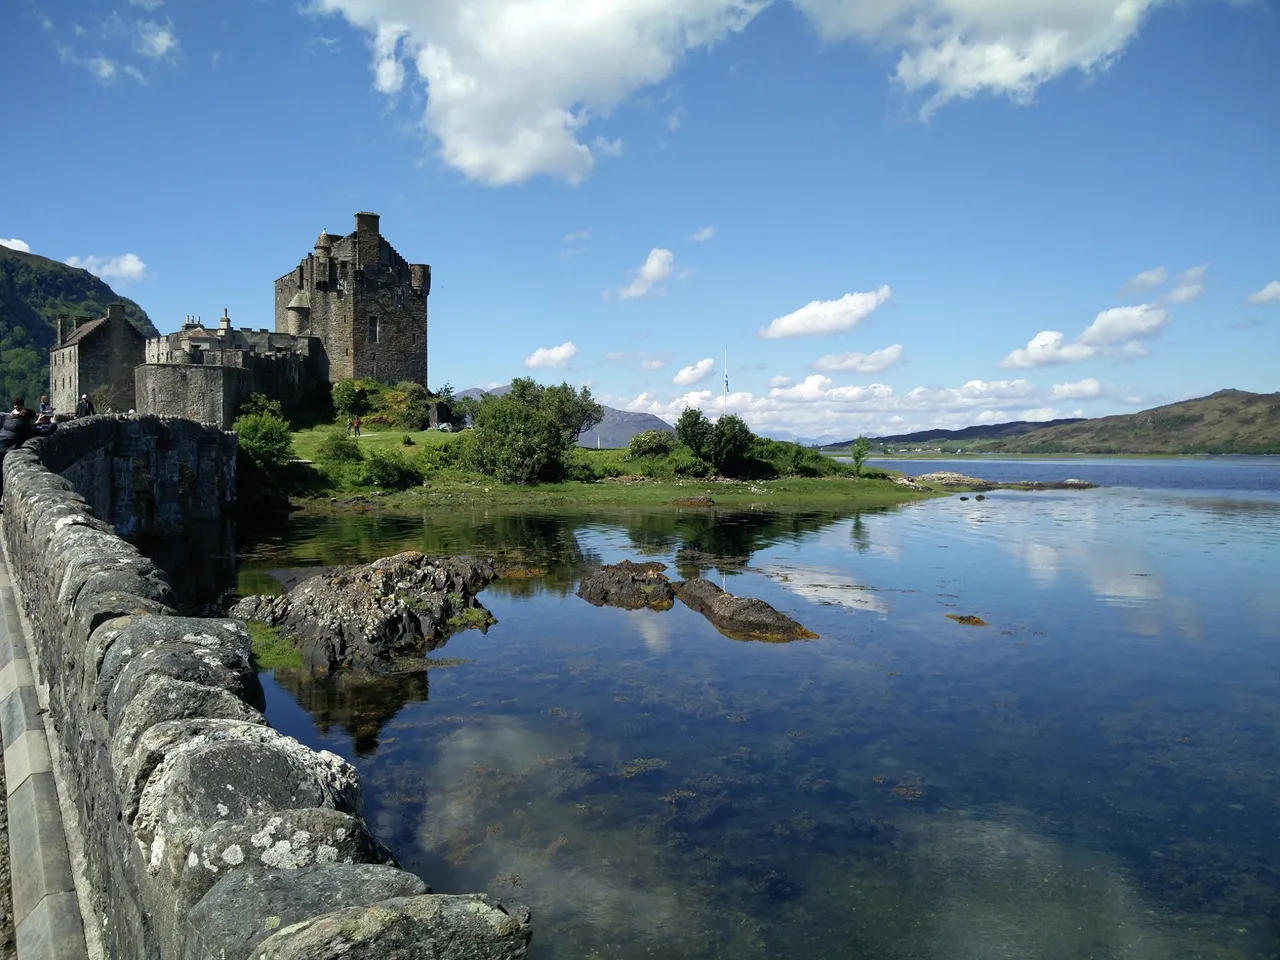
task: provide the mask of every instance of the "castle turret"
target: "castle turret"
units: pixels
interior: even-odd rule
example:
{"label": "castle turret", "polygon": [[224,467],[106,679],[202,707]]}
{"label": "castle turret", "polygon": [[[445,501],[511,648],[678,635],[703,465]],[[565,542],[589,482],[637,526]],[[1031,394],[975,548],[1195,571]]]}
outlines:
{"label": "castle turret", "polygon": [[287,319],[285,332],[297,336],[310,335],[310,297],[306,291],[300,291],[287,303],[286,312]]}

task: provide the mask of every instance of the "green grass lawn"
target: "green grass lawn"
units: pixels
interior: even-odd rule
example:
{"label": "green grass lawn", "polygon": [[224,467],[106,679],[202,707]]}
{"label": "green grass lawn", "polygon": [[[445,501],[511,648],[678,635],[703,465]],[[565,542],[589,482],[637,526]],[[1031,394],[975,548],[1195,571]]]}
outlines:
{"label": "green grass lawn", "polygon": [[[401,449],[410,454],[427,447],[448,445],[458,441],[459,434],[431,430],[411,432],[402,430],[372,430],[362,427],[362,435],[357,439],[366,456],[372,449]],[[334,431],[343,432],[343,427],[321,426],[292,433],[295,454],[299,459],[315,461],[319,446],[325,436]],[[413,440],[413,447],[403,446],[403,439],[407,436]]]}

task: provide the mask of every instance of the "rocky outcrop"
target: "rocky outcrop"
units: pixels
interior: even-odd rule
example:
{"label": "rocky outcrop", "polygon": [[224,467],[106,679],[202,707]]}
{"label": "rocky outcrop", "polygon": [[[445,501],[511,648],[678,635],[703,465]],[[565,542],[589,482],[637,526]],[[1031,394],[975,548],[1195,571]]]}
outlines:
{"label": "rocky outcrop", "polygon": [[418,552],[406,552],[338,572],[327,571],[301,582],[283,596],[253,596],[242,599],[229,611],[232,616],[275,626],[294,640],[301,651],[305,670],[327,672],[346,667],[381,669],[401,658],[435,648],[453,630],[466,625],[486,626],[494,621],[474,596],[498,576],[491,561],[460,558],[431,559]]}
{"label": "rocky outcrop", "polygon": [[[236,620],[177,617],[169,578],[111,529],[120,509],[136,520],[167,526],[181,515],[183,495],[194,508],[205,502],[187,484],[168,443],[192,441],[189,450],[217,451],[218,440],[194,423],[175,428],[156,422],[154,437],[127,425],[68,431],[14,450],[5,457],[3,533],[8,564],[31,626],[31,663],[48,690],[48,716],[65,760],[59,792],[76,808],[84,836],[83,860],[90,887],[86,912],[101,920],[105,954],[115,960],[249,959],[304,960],[373,957],[395,960],[520,960],[529,941],[528,910],[478,897],[436,897],[418,877],[396,868],[363,823],[359,777],[351,764],[330,752],[313,750],[267,726],[244,625]],[[75,439],[126,437],[154,463],[174,463],[173,476],[84,487],[105,503],[108,517],[96,517],[81,489],[104,469],[132,469],[120,446],[76,452]],[[451,591],[488,575],[450,568],[437,572]]]}
{"label": "rocky outcrop", "polygon": [[706,579],[697,578],[673,584],[676,594],[685,605],[702,614],[721,632],[734,639],[780,642],[816,638],[815,634],[762,600],[733,596]]}
{"label": "rocky outcrop", "polygon": [[596,606],[612,606],[630,610],[645,608],[660,610],[670,609],[674,603],[675,593],[670,582],[663,572],[666,568],[665,564],[658,562],[635,563],[627,559],[615,564],[606,566],[581,581],[576,595]]}
{"label": "rocky outcrop", "polygon": [[953,471],[938,471],[911,478],[898,477],[895,482],[916,489],[926,489],[930,486],[977,491],[990,491],[1000,489],[1031,490],[1085,489],[1093,489],[1099,485],[1088,481],[1072,478],[1061,481],[993,481],[969,476]]}

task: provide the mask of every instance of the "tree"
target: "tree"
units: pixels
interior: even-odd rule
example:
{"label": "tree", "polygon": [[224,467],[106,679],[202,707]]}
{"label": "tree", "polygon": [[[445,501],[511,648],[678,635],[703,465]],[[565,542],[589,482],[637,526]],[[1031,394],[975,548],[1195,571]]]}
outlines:
{"label": "tree", "polygon": [[862,467],[870,452],[870,442],[867,437],[860,435],[854,442],[850,449],[850,455],[854,463],[855,475],[860,476]]}
{"label": "tree", "polygon": [[737,415],[724,415],[715,423],[710,440],[710,461],[719,473],[725,476],[731,476],[740,472],[745,463],[755,438],[746,423]]}
{"label": "tree", "polygon": [[560,426],[545,413],[519,397],[508,395],[500,398],[487,398],[480,404],[468,445],[469,458],[474,469],[493,476],[505,484],[532,484],[541,479],[549,479],[562,471],[566,451]]}
{"label": "tree", "polygon": [[279,413],[279,403],[256,395],[241,405],[241,409],[251,411],[238,415],[231,427],[238,437],[240,451],[265,473],[274,478],[294,454],[289,424]]}
{"label": "tree", "polygon": [[335,382],[332,386],[332,400],[336,413],[349,417],[360,416],[368,410],[368,394],[361,381],[353,379],[346,379]]}
{"label": "tree", "polygon": [[651,429],[639,432],[632,437],[629,443],[627,459],[636,459],[651,456],[663,456],[670,453],[676,440],[670,431]]}
{"label": "tree", "polygon": [[524,405],[543,411],[555,422],[562,433],[566,448],[574,445],[583,433],[603,420],[603,409],[593,398],[589,388],[583,387],[576,391],[566,381],[557,386],[542,386],[531,378],[515,378],[506,396]]}
{"label": "tree", "polygon": [[452,425],[456,428],[461,428],[474,422],[480,407],[480,401],[470,396],[457,396],[452,401],[450,407]]}
{"label": "tree", "polygon": [[710,443],[714,427],[701,410],[686,407],[677,421],[675,429],[677,441],[689,448],[694,455],[705,460],[710,460]]}

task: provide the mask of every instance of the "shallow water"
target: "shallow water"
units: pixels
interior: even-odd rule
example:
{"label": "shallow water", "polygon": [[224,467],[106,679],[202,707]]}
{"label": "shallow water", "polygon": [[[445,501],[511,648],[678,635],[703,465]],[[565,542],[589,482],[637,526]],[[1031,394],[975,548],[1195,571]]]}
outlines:
{"label": "shallow water", "polygon": [[[313,684],[286,673],[265,677],[270,721],[286,732],[352,759],[364,775],[368,816],[382,838],[439,892],[486,890],[534,908],[534,957],[1018,958],[1276,958],[1280,948],[1280,592],[1271,586],[1280,552],[1280,465],[1259,485],[1253,463],[1214,486],[1192,478],[1079,492],[995,493],[980,502],[949,498],[878,513],[777,515],[663,511],[524,516],[495,511],[391,518],[294,519],[286,529],[241,549],[240,591],[272,589],[271,569],[370,560],[401,549],[517,555],[548,571],[546,578],[494,584],[481,597],[500,622],[486,634],[462,633],[431,654],[433,668],[411,677]],[[594,608],[572,595],[583,570],[605,561],[663,559],[677,575],[705,574],[740,594],[762,597],[821,635],[818,640],[786,644],[735,642],[680,605],[665,613]],[[989,626],[962,626],[946,615],[979,615]]]}

